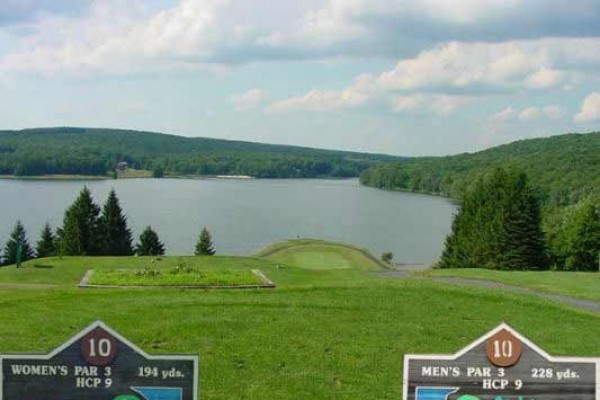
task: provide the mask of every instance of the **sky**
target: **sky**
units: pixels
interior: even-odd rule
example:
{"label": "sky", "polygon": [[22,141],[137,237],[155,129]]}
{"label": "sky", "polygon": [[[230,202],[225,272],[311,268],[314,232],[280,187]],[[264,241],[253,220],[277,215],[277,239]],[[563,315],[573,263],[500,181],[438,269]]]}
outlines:
{"label": "sky", "polygon": [[512,141],[571,132],[600,131],[600,0],[283,0],[0,0],[0,129],[63,126],[124,128],[176,134],[413,156],[454,154],[475,151]]}

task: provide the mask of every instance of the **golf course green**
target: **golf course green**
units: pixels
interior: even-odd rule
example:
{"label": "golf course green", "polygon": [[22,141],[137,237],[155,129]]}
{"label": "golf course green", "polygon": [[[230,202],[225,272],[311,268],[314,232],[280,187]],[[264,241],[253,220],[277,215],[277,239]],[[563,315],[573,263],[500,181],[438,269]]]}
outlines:
{"label": "golf course green", "polygon": [[[99,257],[91,258],[69,257],[30,260],[18,269],[13,266],[0,269],[0,353],[29,352],[46,353],[95,320],[101,320],[151,354],[198,354],[200,358],[200,398],[207,400],[311,399],[400,399],[402,392],[402,358],[404,354],[453,353],[504,321],[554,355],[599,356],[600,319],[597,315],[531,295],[432,281],[422,274],[402,279],[386,277],[382,264],[365,250],[343,244],[308,240],[299,240],[276,244],[252,257]],[[76,286],[88,269],[103,271],[154,268],[166,271],[183,264],[213,272],[260,269],[278,288],[245,290],[81,289]]]}

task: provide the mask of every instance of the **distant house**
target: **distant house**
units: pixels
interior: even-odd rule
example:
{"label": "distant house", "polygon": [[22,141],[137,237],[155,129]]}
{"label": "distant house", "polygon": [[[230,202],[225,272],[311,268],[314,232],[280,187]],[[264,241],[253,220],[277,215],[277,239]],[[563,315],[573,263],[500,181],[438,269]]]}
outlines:
{"label": "distant house", "polygon": [[129,166],[128,162],[127,162],[121,161],[123,162],[118,162],[116,165],[116,170],[121,171],[122,171],[126,170]]}

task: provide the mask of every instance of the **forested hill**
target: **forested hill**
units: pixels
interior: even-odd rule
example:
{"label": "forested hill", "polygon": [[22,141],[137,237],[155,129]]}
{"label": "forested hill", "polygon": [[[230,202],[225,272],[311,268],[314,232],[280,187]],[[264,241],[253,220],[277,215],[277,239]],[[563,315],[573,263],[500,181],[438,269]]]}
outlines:
{"label": "forested hill", "polygon": [[440,194],[460,199],[465,191],[476,181],[477,177],[497,167],[515,167],[527,173],[533,184],[541,190],[547,205],[553,206],[572,204],[591,193],[600,194],[600,132],[584,134],[568,134],[538,139],[524,140],[474,153],[467,153],[453,156],[416,158],[400,162],[384,163],[372,167],[361,174],[361,183],[379,188],[400,189],[419,192]]}
{"label": "forested hill", "polygon": [[24,176],[58,174],[97,175],[111,174],[119,162],[127,162],[129,166],[137,169],[152,170],[162,175],[245,175],[262,178],[354,177],[370,166],[381,161],[400,160],[392,156],[314,149],[310,148],[202,138],[194,138],[148,132],[107,129],[67,128],[40,128],[17,131],[0,131],[0,175]]}

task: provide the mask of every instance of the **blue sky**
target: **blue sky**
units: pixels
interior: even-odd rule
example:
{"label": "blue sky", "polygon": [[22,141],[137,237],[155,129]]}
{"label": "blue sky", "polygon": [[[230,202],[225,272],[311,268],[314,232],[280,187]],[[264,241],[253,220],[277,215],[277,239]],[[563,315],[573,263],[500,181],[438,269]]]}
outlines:
{"label": "blue sky", "polygon": [[1,0],[0,15],[0,129],[15,129],[45,126],[86,126],[136,129],[178,134],[407,155],[439,155],[473,151],[516,140],[572,132],[600,130],[600,2],[596,0],[551,1],[547,0],[137,0]]}

